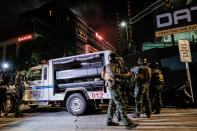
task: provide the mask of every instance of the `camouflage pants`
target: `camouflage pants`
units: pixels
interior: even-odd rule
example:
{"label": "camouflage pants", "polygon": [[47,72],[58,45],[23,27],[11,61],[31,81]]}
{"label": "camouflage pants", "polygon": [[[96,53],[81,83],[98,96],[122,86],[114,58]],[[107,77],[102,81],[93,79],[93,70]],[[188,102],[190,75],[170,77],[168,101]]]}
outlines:
{"label": "camouflage pants", "polygon": [[[7,100],[7,98],[5,90],[0,90],[0,118],[1,116],[1,112],[5,112],[5,107]],[[0,88],[1,88],[1,87],[0,86]]]}
{"label": "camouflage pants", "polygon": [[[119,90],[118,91],[120,94],[121,95],[120,100],[122,103],[123,109],[125,109],[126,105],[125,100],[122,99],[124,98],[122,92],[121,93],[121,88],[115,90]],[[114,110],[115,110],[115,115],[119,121],[121,120],[121,116],[119,110],[116,109],[116,106]],[[120,85],[120,87],[121,87],[121,86]]]}
{"label": "camouflage pants", "polygon": [[1,116],[1,111],[3,111],[3,103],[0,99],[0,118]]}
{"label": "camouflage pants", "polygon": [[15,116],[19,116],[21,114],[20,111],[20,106],[22,105],[22,101],[23,93],[21,92],[17,92],[16,100],[15,107]]}
{"label": "camouflage pants", "polygon": [[131,100],[133,94],[131,84],[127,83],[122,84],[121,82],[120,87],[120,91],[123,99],[124,97],[124,100],[123,101],[125,105],[126,105],[130,104],[128,103],[132,101]]}
{"label": "camouflage pants", "polygon": [[144,104],[146,111],[146,115],[149,116],[150,116],[151,112],[151,105],[149,97],[149,84],[143,84],[139,86],[139,88],[138,92],[136,96],[136,103],[135,114],[139,116],[141,111],[142,105],[143,104]]}
{"label": "camouflage pants", "polygon": [[152,88],[152,99],[151,97],[152,110],[156,110],[156,112],[160,112],[162,105],[161,93],[162,91],[162,85],[154,85],[150,88]]}
{"label": "camouflage pants", "polygon": [[[116,89],[112,86],[116,86],[113,83],[109,82],[108,85],[108,89],[109,89],[111,94],[111,98],[109,102],[107,116],[107,123],[109,123],[113,121],[113,118],[115,110],[117,110],[117,111],[120,115],[121,120],[125,125],[126,123],[126,125],[130,123],[130,122],[123,108],[122,98],[120,92],[118,88]],[[113,87],[114,89],[111,88]]]}

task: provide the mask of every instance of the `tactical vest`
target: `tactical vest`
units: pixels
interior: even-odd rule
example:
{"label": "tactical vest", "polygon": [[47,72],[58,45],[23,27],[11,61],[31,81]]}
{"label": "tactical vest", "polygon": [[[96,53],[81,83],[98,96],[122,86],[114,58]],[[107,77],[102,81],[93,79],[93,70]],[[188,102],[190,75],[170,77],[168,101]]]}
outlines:
{"label": "tactical vest", "polygon": [[111,63],[103,67],[102,74],[101,72],[101,77],[105,80],[115,80],[115,79],[120,77],[121,69],[116,66],[116,64]]}
{"label": "tactical vest", "polygon": [[152,73],[151,84],[162,84],[164,81],[163,75],[160,70],[156,69],[155,70],[154,69]]}
{"label": "tactical vest", "polygon": [[150,82],[151,78],[151,69],[149,67],[145,66],[140,66],[138,70],[138,72],[136,76],[136,82],[139,84]]}

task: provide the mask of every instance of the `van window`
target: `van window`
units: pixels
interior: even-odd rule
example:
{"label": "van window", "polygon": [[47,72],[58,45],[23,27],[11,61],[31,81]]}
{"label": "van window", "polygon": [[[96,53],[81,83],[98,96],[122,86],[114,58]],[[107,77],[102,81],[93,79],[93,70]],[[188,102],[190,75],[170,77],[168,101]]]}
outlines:
{"label": "van window", "polygon": [[47,80],[47,68],[44,68],[44,80]]}
{"label": "van window", "polygon": [[34,69],[36,70],[31,70],[30,74],[28,78],[28,80],[34,81],[35,80],[41,80],[42,76],[42,70],[40,69]]}

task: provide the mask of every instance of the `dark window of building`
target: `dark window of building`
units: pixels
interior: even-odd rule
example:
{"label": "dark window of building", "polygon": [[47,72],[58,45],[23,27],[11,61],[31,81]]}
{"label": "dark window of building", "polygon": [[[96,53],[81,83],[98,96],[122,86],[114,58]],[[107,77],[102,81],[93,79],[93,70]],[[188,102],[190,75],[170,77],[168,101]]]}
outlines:
{"label": "dark window of building", "polygon": [[70,21],[70,17],[68,16],[66,16],[66,21],[69,22]]}
{"label": "dark window of building", "polygon": [[6,53],[6,60],[13,60],[15,58],[16,54],[16,44],[12,44],[12,45],[7,46]]}

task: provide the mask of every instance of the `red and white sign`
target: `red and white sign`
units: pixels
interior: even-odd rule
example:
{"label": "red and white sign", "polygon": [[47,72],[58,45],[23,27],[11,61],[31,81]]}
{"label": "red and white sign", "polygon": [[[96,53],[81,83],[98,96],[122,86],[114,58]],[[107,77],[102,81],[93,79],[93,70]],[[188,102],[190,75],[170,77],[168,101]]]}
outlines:
{"label": "red and white sign", "polygon": [[180,55],[181,62],[192,62],[190,49],[190,45],[188,40],[178,40],[179,51]]}
{"label": "red and white sign", "polygon": [[105,93],[102,91],[99,91],[95,92],[88,92],[89,98],[92,99],[108,99],[112,96],[109,95],[111,94]]}

